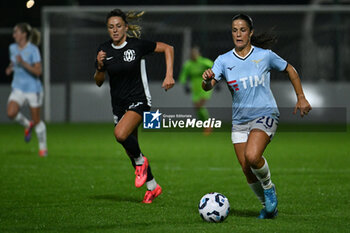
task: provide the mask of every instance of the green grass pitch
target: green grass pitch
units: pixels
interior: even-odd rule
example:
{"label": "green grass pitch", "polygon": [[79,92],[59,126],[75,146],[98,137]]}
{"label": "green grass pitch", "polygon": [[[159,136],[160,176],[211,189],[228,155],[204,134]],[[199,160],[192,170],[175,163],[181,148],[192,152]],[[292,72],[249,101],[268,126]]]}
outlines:
{"label": "green grass pitch", "polygon": [[[348,132],[304,133],[278,132],[265,153],[271,169],[272,179],[276,185],[279,199],[279,217],[274,220],[260,220],[256,219],[261,207],[247,184],[236,159],[230,139],[230,132],[225,133],[221,132],[206,136],[201,133],[139,132],[141,149],[148,157],[157,182],[163,187],[163,193],[151,205],[141,204],[146,188],[134,188],[134,172],[128,159],[121,146],[115,142],[112,124],[48,124],[48,135],[49,156],[41,159],[37,154],[37,141],[35,135],[31,142],[26,144],[23,139],[23,128],[15,124],[0,124],[0,232],[304,232],[350,232],[350,136]],[[219,224],[203,222],[198,213],[198,202],[203,195],[214,190],[227,196],[231,205],[231,213],[225,221]]]}

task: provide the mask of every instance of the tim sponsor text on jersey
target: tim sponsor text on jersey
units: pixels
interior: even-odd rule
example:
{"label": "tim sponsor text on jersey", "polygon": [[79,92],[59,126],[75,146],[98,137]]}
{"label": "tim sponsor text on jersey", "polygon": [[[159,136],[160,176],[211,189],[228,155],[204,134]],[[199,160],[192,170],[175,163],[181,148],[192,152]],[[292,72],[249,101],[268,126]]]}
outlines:
{"label": "tim sponsor text on jersey", "polygon": [[[260,77],[257,75],[245,77],[240,78],[238,81],[236,80],[231,81],[227,82],[228,84],[233,90],[238,91],[239,91],[239,87],[244,87],[242,88],[246,89],[249,87],[254,88],[252,87],[256,87],[259,85],[265,86],[265,82],[264,84],[265,79],[265,75],[264,74]],[[239,85],[240,84],[242,85]]]}

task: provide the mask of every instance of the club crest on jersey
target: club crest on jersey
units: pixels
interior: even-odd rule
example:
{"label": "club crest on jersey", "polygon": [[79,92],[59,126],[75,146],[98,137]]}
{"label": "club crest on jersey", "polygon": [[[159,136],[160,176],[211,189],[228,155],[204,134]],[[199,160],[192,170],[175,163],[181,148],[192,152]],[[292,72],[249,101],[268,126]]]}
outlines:
{"label": "club crest on jersey", "polygon": [[256,60],[251,60],[256,64],[254,65],[258,68],[259,67],[259,63],[264,59],[260,59]]}
{"label": "club crest on jersey", "polygon": [[263,60],[264,59],[261,59],[257,60],[252,60],[253,62],[257,64]]}
{"label": "club crest on jersey", "polygon": [[134,50],[130,49],[129,49],[124,52],[124,56],[123,57],[124,61],[129,62],[133,61],[134,59],[135,61],[136,55],[136,54]]}

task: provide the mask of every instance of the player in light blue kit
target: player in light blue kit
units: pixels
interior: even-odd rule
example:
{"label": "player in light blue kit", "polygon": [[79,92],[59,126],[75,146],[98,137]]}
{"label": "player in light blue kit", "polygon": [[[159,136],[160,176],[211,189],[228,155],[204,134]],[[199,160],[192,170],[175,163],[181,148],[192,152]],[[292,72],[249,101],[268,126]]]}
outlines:
{"label": "player in light blue kit", "polygon": [[231,92],[233,101],[232,108],[232,140],[237,157],[249,185],[261,202],[263,207],[258,218],[264,219],[277,217],[277,198],[274,184],[272,182],[269,167],[267,162],[263,155],[264,150],[276,132],[279,118],[279,112],[273,95],[270,89],[270,70],[274,69],[280,71],[286,72],[294,88],[297,98],[297,102],[294,111],[294,115],[299,108],[301,116],[306,115],[312,109],[304,94],[299,76],[293,66],[289,64],[272,51],[267,49],[275,42],[275,38],[266,34],[254,37],[253,22],[249,15],[239,14],[232,18],[232,35],[235,48],[220,56],[216,59],[212,68],[205,71],[202,76],[203,78],[202,88],[207,91],[212,89],[220,80],[225,80]]}
{"label": "player in light blue kit", "polygon": [[[40,41],[40,34],[36,29],[32,29],[30,25],[26,23],[19,23],[14,27],[13,36],[15,43],[12,43],[9,47],[10,59],[10,63],[5,72],[8,75],[14,73],[11,86],[12,90],[8,100],[7,113],[8,117],[16,121],[25,127],[25,141],[29,142],[31,138],[31,132],[34,127],[35,129],[39,143],[39,155],[42,157],[47,156],[46,129],[45,123],[40,118],[40,108],[43,102],[43,89],[39,77],[42,73],[41,56],[37,46]],[[20,111],[20,108],[25,104],[29,104],[30,109],[31,111],[32,121],[28,120]]]}

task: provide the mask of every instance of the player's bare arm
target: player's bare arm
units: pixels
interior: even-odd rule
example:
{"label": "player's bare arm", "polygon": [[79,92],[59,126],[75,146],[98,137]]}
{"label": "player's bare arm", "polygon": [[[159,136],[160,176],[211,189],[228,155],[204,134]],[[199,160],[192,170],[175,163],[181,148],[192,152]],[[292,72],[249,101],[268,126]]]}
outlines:
{"label": "player's bare arm", "polygon": [[18,64],[20,65],[29,72],[38,77],[42,74],[42,66],[40,62],[36,63],[32,65],[24,61],[20,55],[19,54],[16,58]]}
{"label": "player's bare arm", "polygon": [[301,117],[308,114],[308,113],[312,108],[305,96],[303,90],[299,75],[298,74],[294,67],[292,65],[288,64],[286,69],[285,71],[288,75],[291,82],[294,88],[297,98],[297,102],[293,112],[293,114],[296,114],[297,111],[299,108]]}
{"label": "player's bare arm", "polygon": [[105,71],[103,71],[104,64],[103,61],[105,60],[106,56],[106,52],[100,50],[97,56],[97,67],[96,71],[94,75],[94,80],[95,78],[96,85],[100,87],[103,83],[105,79]]}
{"label": "player's bare arm", "polygon": [[7,68],[6,67],[5,73],[7,76],[11,75],[11,74],[13,71],[13,64],[11,61],[10,63]]}
{"label": "player's bare arm", "polygon": [[173,72],[174,54],[174,50],[173,46],[171,46],[162,42],[157,42],[156,45],[155,52],[160,53],[164,52],[163,53],[165,54],[166,68],[166,76],[163,82],[162,86],[166,91],[171,88],[175,85],[175,81],[173,77]]}
{"label": "player's bare arm", "polygon": [[214,80],[215,75],[211,69],[208,69],[204,71],[202,75],[203,80],[202,84],[202,88],[204,91],[208,91],[212,89],[216,84],[215,78]]}

